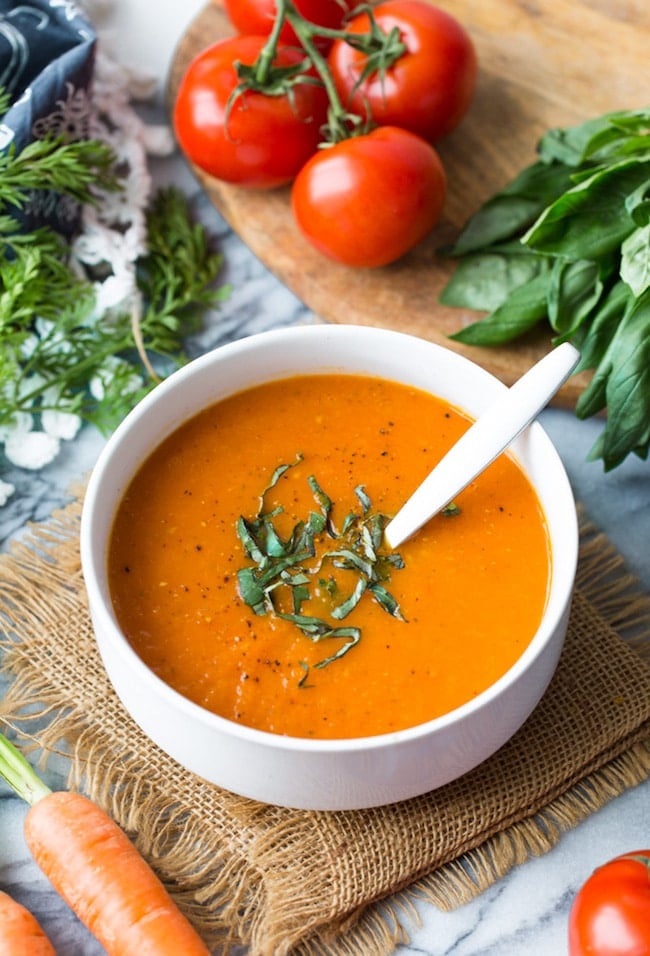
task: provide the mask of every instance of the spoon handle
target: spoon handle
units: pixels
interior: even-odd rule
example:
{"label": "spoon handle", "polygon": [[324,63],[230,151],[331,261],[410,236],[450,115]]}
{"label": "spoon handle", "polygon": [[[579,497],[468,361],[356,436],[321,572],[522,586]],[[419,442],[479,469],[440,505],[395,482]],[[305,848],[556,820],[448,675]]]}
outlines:
{"label": "spoon handle", "polygon": [[385,530],[386,539],[391,548],[396,548],[443,508],[499,455],[539,413],[571,374],[579,361],[580,353],[570,343],[566,342],[555,348],[541,359],[487,409],[451,448],[388,524]]}

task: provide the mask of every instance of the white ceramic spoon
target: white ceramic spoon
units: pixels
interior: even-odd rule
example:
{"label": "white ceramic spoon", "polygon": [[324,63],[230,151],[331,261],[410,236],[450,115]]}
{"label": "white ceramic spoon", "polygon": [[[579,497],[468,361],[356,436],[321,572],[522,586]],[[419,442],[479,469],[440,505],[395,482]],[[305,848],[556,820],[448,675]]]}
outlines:
{"label": "white ceramic spoon", "polygon": [[395,548],[409,538],[431,518],[446,506],[514,440],[527,425],[531,423],[571,374],[577,365],[580,353],[567,341],[555,348],[539,361],[486,410],[451,448],[388,524],[385,530],[386,539],[391,548]]}

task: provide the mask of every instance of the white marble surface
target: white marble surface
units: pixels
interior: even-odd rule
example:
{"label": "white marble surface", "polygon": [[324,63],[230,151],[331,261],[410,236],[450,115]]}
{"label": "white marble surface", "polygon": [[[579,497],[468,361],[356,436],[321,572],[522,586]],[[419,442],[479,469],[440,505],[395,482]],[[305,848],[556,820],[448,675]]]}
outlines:
{"label": "white marble surface", "polygon": [[[562,838],[554,850],[519,867],[471,903],[449,914],[427,905],[419,906],[420,925],[409,925],[411,942],[398,948],[399,956],[447,956],[563,956],[567,953],[566,928],[568,912],[575,890],[597,864],[618,853],[650,844],[650,781],[619,797]],[[599,526],[611,537],[645,587],[650,591],[650,464],[635,460],[606,476],[598,463],[587,463],[586,456],[600,426],[594,422],[578,423],[570,413],[550,409],[541,418],[565,461],[576,495]],[[217,237],[225,258],[224,281],[233,282],[233,293],[192,346],[196,351],[276,325],[311,321],[311,313],[252,256],[212,209],[179,157],[154,164],[156,182],[173,180],[187,190],[212,234]],[[0,887],[12,893],[34,911],[53,940],[59,956],[98,956],[103,952],[49,886],[30,859],[22,838],[23,805],[0,783]],[[7,477],[17,485],[16,494],[0,513],[0,541],[3,548],[22,532],[28,521],[42,521],[67,499],[70,482],[84,475],[92,466],[103,442],[97,434],[88,429],[41,473],[10,472]],[[186,23],[201,5],[200,0],[117,0],[107,16],[124,59],[156,72],[163,79],[174,47]],[[64,767],[51,765],[47,773],[50,784],[62,783]]]}

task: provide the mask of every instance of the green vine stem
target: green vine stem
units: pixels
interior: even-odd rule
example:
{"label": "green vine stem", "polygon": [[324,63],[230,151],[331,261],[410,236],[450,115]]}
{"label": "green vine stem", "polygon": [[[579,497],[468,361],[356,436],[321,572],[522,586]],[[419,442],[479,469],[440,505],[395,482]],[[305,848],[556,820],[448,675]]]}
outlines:
{"label": "green vine stem", "polygon": [[[316,81],[308,72],[312,66],[326,91],[329,100],[328,121],[323,133],[323,146],[332,145],[345,139],[368,132],[373,124],[370,116],[366,119],[348,111],[342,103],[329,69],[326,58],[319,48],[318,40],[343,40],[366,55],[367,62],[358,83],[376,72],[381,75],[407,51],[396,26],[387,35],[374,20],[371,6],[364,4],[354,9],[354,14],[365,12],[369,17],[370,28],[365,34],[320,26],[302,17],[291,0],[277,0],[277,10],[272,30],[255,63],[250,68],[238,63],[238,75],[241,81],[233,96],[233,100],[247,89],[271,95],[291,95],[291,90],[295,83]],[[291,25],[306,56],[305,60],[289,68],[277,68],[273,64],[280,41],[280,33],[286,21]]]}
{"label": "green vine stem", "polygon": [[277,0],[277,11],[271,32],[254,66],[254,75],[259,88],[263,89],[264,85],[268,83],[274,60],[280,40],[280,34],[285,22],[287,19],[287,4],[286,0]]}

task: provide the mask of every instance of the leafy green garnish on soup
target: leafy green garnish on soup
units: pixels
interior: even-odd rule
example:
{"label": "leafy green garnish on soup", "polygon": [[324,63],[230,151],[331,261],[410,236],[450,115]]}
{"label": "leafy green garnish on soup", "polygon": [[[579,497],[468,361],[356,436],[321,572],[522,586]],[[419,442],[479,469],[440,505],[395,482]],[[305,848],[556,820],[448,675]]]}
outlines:
{"label": "leafy green garnish on soup", "polygon": [[[382,609],[396,619],[404,620],[398,602],[386,587],[393,571],[405,567],[401,555],[384,547],[384,529],[389,520],[386,515],[372,511],[372,504],[362,485],[354,489],[360,507],[347,513],[339,530],[333,521],[333,502],[311,474],[307,480],[317,508],[304,519],[297,522],[289,535],[280,535],[275,520],[283,511],[281,505],[267,511],[265,498],[288,470],[303,460],[299,454],[293,463],[278,466],[260,497],[258,511],[252,518],[239,517],[237,524],[237,533],[245,554],[250,563],[237,571],[238,590],[242,599],[258,615],[270,614],[293,623],[313,643],[336,638],[340,642],[336,651],[321,660],[313,666],[319,669],[342,657],[361,640],[360,627],[340,624],[366,595],[372,597]],[[327,615],[306,614],[305,608],[315,597]],[[353,578],[354,584],[343,593],[342,576]],[[306,672],[299,685],[305,686]]]}

